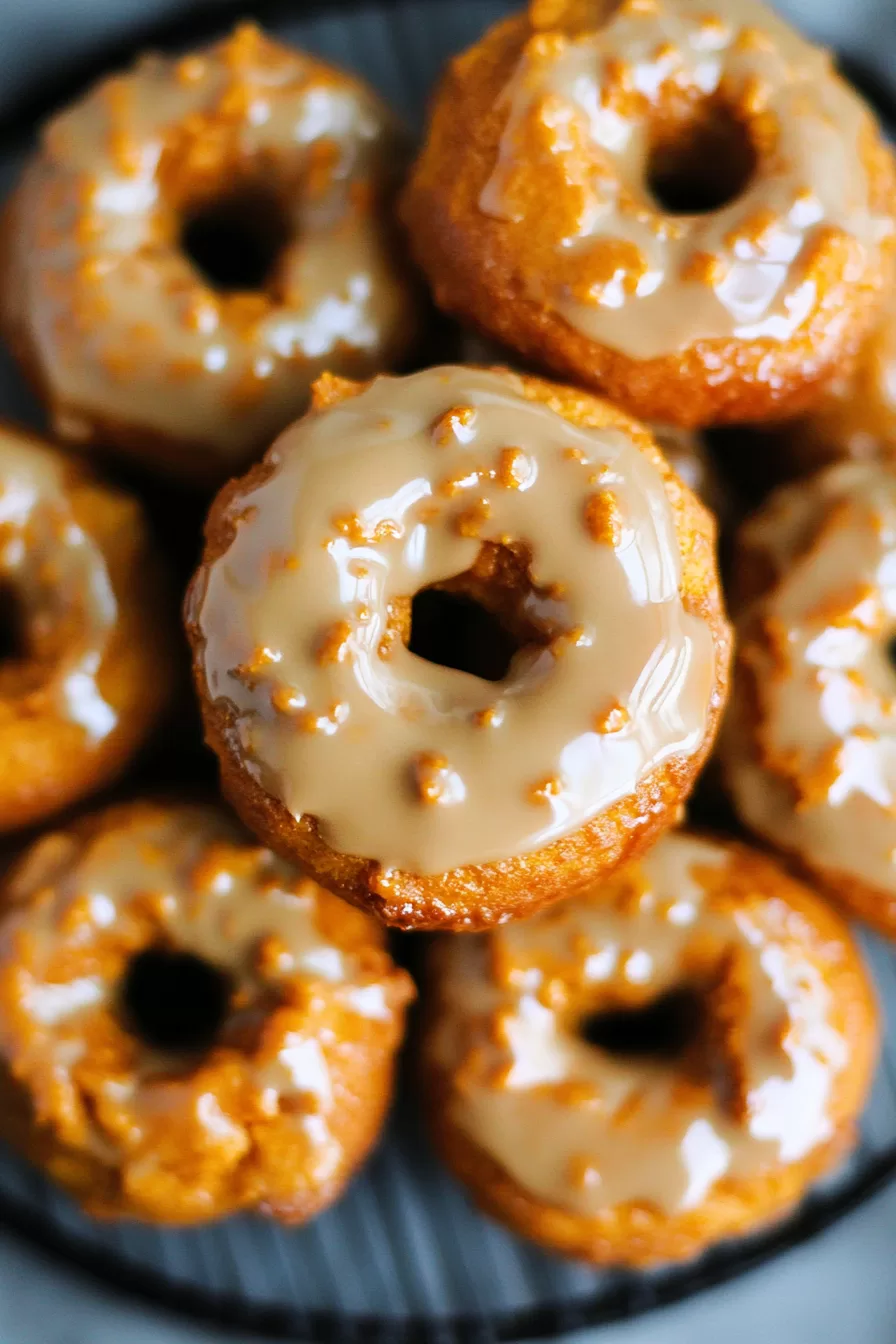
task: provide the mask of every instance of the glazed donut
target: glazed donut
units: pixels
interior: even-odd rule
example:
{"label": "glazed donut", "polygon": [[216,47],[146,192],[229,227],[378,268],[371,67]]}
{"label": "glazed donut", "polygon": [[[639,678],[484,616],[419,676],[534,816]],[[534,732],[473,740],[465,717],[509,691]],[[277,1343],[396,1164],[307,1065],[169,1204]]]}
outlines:
{"label": "glazed donut", "polygon": [[847,908],[889,935],[896,935],[896,673],[892,664],[892,643],[896,630],[896,469],[875,463],[845,463],[777,491],[740,533],[734,578],[739,595],[737,674],[721,757],[732,798],[743,822],[792,857],[842,899]]}
{"label": "glazed donut", "polygon": [[710,747],[726,688],[729,638],[715,570],[713,521],[668,468],[647,432],[609,404],[591,396],[505,371],[444,367],[361,386],[330,379],[318,384],[316,408],[278,440],[261,464],[222,491],[209,514],[204,557],[187,599],[186,616],[208,741],[220,759],[224,791],[252,830],[331,889],[402,928],[476,928],[523,914],[610,870],[672,823]]}
{"label": "glazed donut", "polygon": [[135,1218],[171,1224],[197,1223],[251,1208],[286,1222],[304,1221],[335,1199],[375,1141],[391,1096],[393,1061],[412,988],[408,975],[392,965],[379,926],[256,846],[222,810],[209,805],[143,803],[111,807],[32,845],[7,877],[0,933],[0,1046],[13,1140],[95,1216]]}
{"label": "glazed donut", "polygon": [[175,681],[174,623],[166,605],[166,586],[138,501],[96,479],[91,472],[20,429],[0,425],[0,589],[6,648],[0,662],[0,833],[38,822],[114,780],[144,742],[170,703]]}
{"label": "glazed donut", "polygon": [[728,517],[730,510],[725,489],[704,436],[669,424],[651,424],[649,428],[657,444],[671,466],[680,478],[707,506],[721,523]]}
{"label": "glazed donut", "polygon": [[[710,509],[721,520],[729,511],[726,493],[704,436],[674,425],[664,424],[650,424],[649,428],[657,444],[669,463],[684,482]],[[463,332],[458,343],[460,362],[511,368],[520,373],[532,372],[520,366],[505,348],[473,332]]]}
{"label": "glazed donut", "polygon": [[873,991],[847,929],[835,912],[768,859],[739,845],[674,831],[611,881],[527,920],[471,938],[440,940],[432,962],[432,1001],[423,1044],[424,1096],[438,1150],[484,1209],[542,1246],[592,1262],[637,1265],[689,1257],[720,1239],[749,1232],[784,1213],[849,1148],[873,1072],[878,1038]]}
{"label": "glazed donut", "polygon": [[821,399],[805,416],[781,426],[776,437],[783,441],[783,453],[788,474],[801,476],[843,459],[865,460],[881,456],[896,461],[896,288],[887,293],[882,317],[862,347],[856,368],[843,371],[828,384]]}
{"label": "glazed donut", "polygon": [[415,335],[417,300],[393,248],[389,203],[402,157],[401,137],[390,113],[366,85],[245,25],[206,51],[176,58],[144,57],[129,74],[107,79],[49,123],[14,195],[6,220],[0,319],[13,349],[43,395],[60,437],[135,456],[157,470],[200,484],[217,484],[248,464],[307,405],[310,383],[324,368],[364,377],[401,359]]}
{"label": "glazed donut", "polygon": [[833,71],[828,56],[802,39],[756,0],[719,0],[695,7],[682,0],[532,0],[527,11],[499,23],[451,65],[436,98],[427,140],[401,204],[411,246],[443,308],[556,373],[600,390],[644,419],[688,426],[765,418],[798,410],[857,347],[874,320],[881,288],[893,268],[894,163],[865,104]]}

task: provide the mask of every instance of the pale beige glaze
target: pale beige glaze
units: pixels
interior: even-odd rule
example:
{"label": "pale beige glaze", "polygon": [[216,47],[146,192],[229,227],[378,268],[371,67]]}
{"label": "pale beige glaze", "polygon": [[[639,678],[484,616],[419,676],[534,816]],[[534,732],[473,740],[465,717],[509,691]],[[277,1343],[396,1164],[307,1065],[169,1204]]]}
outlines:
{"label": "pale beige glaze", "polygon": [[[445,366],[397,380],[386,378],[288,430],[273,448],[270,473],[260,486],[232,498],[229,517],[239,520],[232,543],[195,584],[188,616],[200,629],[206,696],[232,707],[234,748],[263,788],[296,816],[313,815],[331,847],[413,873],[434,873],[529,852],[571,831],[631,791],[648,772],[675,755],[687,757],[702,747],[717,675],[710,625],[684,609],[680,592],[681,564],[671,507],[661,473],[620,429],[578,429],[547,406],[525,397],[514,374]],[[394,611],[422,588],[468,571],[485,542],[520,542],[530,546],[532,588],[524,606],[543,639],[517,652],[504,679],[496,683],[422,660],[389,634]]]}
{"label": "pale beige glaze", "polygon": [[887,896],[896,897],[896,675],[887,645],[896,634],[896,472],[880,464],[851,462],[779,491],[741,533],[742,564],[759,568],[768,585],[738,616],[738,673],[725,743],[726,771],[740,816],[761,834],[804,858],[813,868],[858,879]]}
{"label": "pale beige glaze", "polygon": [[[818,954],[805,943],[805,927],[774,914],[774,899],[752,891],[744,901],[736,850],[677,831],[664,836],[646,858],[603,886],[534,917],[482,935],[442,942],[437,980],[440,1000],[425,1051],[437,1067],[453,1077],[449,1119],[536,1200],[589,1218],[633,1202],[672,1214],[695,1209],[729,1178],[748,1178],[802,1158],[831,1139],[838,1120],[831,1103],[838,1076],[847,1066],[849,1045]],[[729,976],[744,1014],[743,1024],[727,1023],[716,1041],[704,1023],[703,1063],[627,1059],[588,1044],[578,1030],[582,1016],[618,1007],[650,1003],[665,992],[690,985],[699,992],[722,994]],[[724,1045],[728,1030],[739,1044],[731,1056]]]}
{"label": "pale beige glaze", "polygon": [[[389,111],[366,86],[245,26],[210,50],[176,59],[147,55],[127,74],[106,80],[51,122],[15,196],[9,228],[9,279],[4,297],[13,328],[25,330],[60,433],[70,439],[91,438],[95,420],[118,423],[213,449],[225,462],[240,466],[307,405],[309,384],[325,367],[362,377],[388,364],[404,345],[413,324],[412,296],[393,254],[383,200],[401,162],[401,138]],[[274,193],[290,234],[264,291],[222,293],[210,287],[179,246],[183,219],[204,202],[226,198],[244,185]]]}
{"label": "pale beige glaze", "polygon": [[[147,1198],[155,1179],[165,1191],[166,1171],[150,1137],[161,1114],[177,1125],[205,1130],[201,1151],[209,1163],[246,1161],[255,1127],[285,1115],[313,1154],[311,1183],[324,1186],[345,1162],[345,1154],[331,1127],[339,1096],[326,1061],[345,1013],[378,1022],[393,1045],[400,1039],[402,1010],[411,990],[384,953],[363,960],[380,946],[373,932],[366,948],[343,949],[318,926],[320,889],[252,840],[222,809],[213,806],[135,804],[108,812],[109,824],[85,840],[76,832],[51,833],[28,852],[5,888],[7,911],[0,925],[0,1051],[32,1096],[37,1120],[53,1124],[62,1140],[109,1163],[123,1162],[130,1194]],[[192,953],[229,974],[233,990],[217,1047],[233,1046],[241,1092],[233,1089],[234,1062],[222,1064],[223,1086],[209,1067],[202,1090],[204,1060],[160,1053],[141,1042],[122,1068],[117,1036],[108,1037],[107,1021],[119,1019],[122,978],[128,957],[148,946]],[[90,1069],[101,1069],[109,1069],[91,1109],[77,1098],[96,1089]],[[193,1214],[203,1211],[203,1190],[195,1190]],[[189,1167],[182,1179],[186,1188],[198,1177]],[[295,992],[296,984],[307,986],[306,1000]]]}
{"label": "pale beige glaze", "polygon": [[[667,460],[686,485],[715,513],[720,516],[725,512],[724,491],[705,440],[695,431],[663,423],[650,423],[648,427]],[[459,343],[460,353],[465,363],[492,365],[524,372],[512,352],[475,332],[464,332]]]}
{"label": "pale beige glaze", "polygon": [[[74,519],[65,486],[63,458],[41,446],[37,441],[0,427],[0,584],[12,594],[28,665],[13,657],[0,672],[0,740],[2,744],[3,715],[21,716],[23,694],[33,694],[35,709],[46,705],[49,696],[59,717],[78,724],[92,743],[99,743],[115,729],[118,719],[116,710],[101,694],[97,678],[119,612],[103,553]],[[3,698],[6,680],[15,686],[14,704]]]}
{"label": "pale beige glaze", "polygon": [[[698,342],[719,339],[786,341],[818,303],[817,283],[800,269],[823,230],[837,229],[854,241],[853,269],[857,279],[878,263],[879,245],[894,225],[872,207],[862,142],[873,122],[861,98],[833,75],[828,54],[810,44],[756,0],[715,0],[706,6],[673,0],[624,0],[595,32],[598,13],[583,33],[535,33],[504,93],[509,115],[495,169],[479,198],[482,211],[526,229],[527,167],[519,145],[534,117],[553,154],[569,162],[568,180],[578,193],[575,217],[556,243],[556,265],[530,281],[532,299],[552,306],[583,335],[632,358],[647,360],[682,351]],[[746,188],[731,202],[703,215],[671,215],[656,206],[647,184],[652,131],[659,106],[727,106],[744,125],[757,153],[757,166]]]}

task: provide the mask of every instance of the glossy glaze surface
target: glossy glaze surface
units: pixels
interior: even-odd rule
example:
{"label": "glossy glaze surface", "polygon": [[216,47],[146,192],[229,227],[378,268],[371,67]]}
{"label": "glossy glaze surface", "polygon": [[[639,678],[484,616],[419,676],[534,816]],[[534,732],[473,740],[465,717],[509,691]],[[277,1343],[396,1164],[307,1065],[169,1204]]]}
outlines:
{"label": "glossy glaze surface", "polygon": [[[867,266],[877,267],[880,242],[892,232],[892,220],[873,203],[865,162],[866,141],[875,132],[863,100],[833,74],[828,54],[810,44],[757,0],[727,0],[693,8],[676,0],[625,0],[616,5],[532,4],[528,12],[532,33],[503,95],[508,114],[497,161],[478,203],[483,212],[515,225],[522,256],[538,253],[540,264],[526,267],[529,297],[552,306],[583,335],[632,358],[647,360],[675,353],[704,340],[785,341],[792,336],[822,297],[807,266],[819,239],[832,230],[851,241],[850,268],[858,278]],[[730,148],[720,140],[694,145],[718,174],[743,140],[749,165],[731,200],[697,213],[665,210],[651,191],[652,162],[674,157],[695,126],[727,120],[733,122]]]}
{"label": "glossy glaze surface", "polygon": [[[426,1049],[432,1061],[451,1075],[450,1119],[532,1197],[547,1205],[589,1218],[632,1203],[673,1215],[694,1209],[731,1181],[745,1180],[800,1160],[830,1139],[839,1120],[838,1079],[849,1061],[849,1018],[828,985],[826,966],[837,962],[834,943],[811,929],[811,907],[788,911],[786,896],[769,887],[769,872],[752,873],[737,849],[679,832],[665,836],[647,857],[608,882],[543,914],[493,932],[440,944],[438,970],[439,1004]],[[656,1003],[666,993],[686,988],[696,997],[696,1021],[677,1054],[634,1057],[589,1044],[582,1030],[593,1014]]]}
{"label": "glossy glaze surface", "polygon": [[[233,540],[195,586],[190,609],[204,642],[202,665],[207,696],[232,708],[234,746],[263,787],[294,814],[316,816],[329,845],[413,872],[431,873],[526,852],[570,831],[630,791],[654,766],[701,749],[716,688],[716,658],[709,624],[686,610],[680,592],[681,562],[672,509],[661,471],[622,428],[581,429],[529,395],[514,374],[447,367],[396,380],[380,378],[365,390],[296,424],[274,445],[265,479],[229,498]],[[477,590],[519,634],[520,646],[501,681],[493,681],[425,660],[404,645],[409,603],[421,589],[469,573],[486,554],[498,569]],[[515,579],[508,586],[500,577],[501,562],[509,556]]]}
{"label": "glossy glaze surface", "polygon": [[[348,1087],[354,1060],[366,1062],[370,1108],[377,1115],[388,1090],[390,1055],[400,1040],[403,1008],[411,994],[409,978],[394,968],[375,925],[253,843],[223,810],[211,806],[135,804],[115,808],[79,829],[47,835],[27,852],[5,885],[6,914],[0,927],[0,1047],[6,1066],[31,1097],[36,1120],[66,1146],[120,1172],[115,1206],[97,1197],[99,1213],[127,1212],[164,1221],[195,1221],[266,1202],[276,1206],[336,1188],[356,1158],[347,1150],[339,1107],[351,1115],[357,1103]],[[128,966],[145,948],[193,954],[228,977],[224,1018],[211,1045],[202,1051],[164,1050],[146,1043],[128,1024],[122,997]]]}
{"label": "glossy glaze surface", "polygon": [[12,597],[7,616],[17,646],[12,657],[0,663],[0,735],[2,739],[4,713],[14,719],[51,710],[58,718],[78,724],[91,744],[100,744],[118,725],[117,710],[103,695],[97,678],[119,613],[104,554],[75,519],[65,485],[66,460],[30,437],[0,427],[0,582]]}
{"label": "glossy glaze surface", "polygon": [[738,616],[740,642],[731,741],[725,746],[729,777],[738,809],[747,823],[779,844],[804,856],[813,867],[849,875],[890,896],[896,896],[896,676],[890,646],[896,632],[896,472],[875,463],[850,463],[778,492],[740,535],[745,564],[761,565],[770,576],[765,591]]}
{"label": "glossy glaze surface", "polygon": [[[413,298],[392,252],[386,202],[402,157],[402,140],[390,113],[368,87],[245,26],[211,49],[175,59],[146,55],[129,73],[106,80],[51,121],[16,193],[9,228],[10,279],[4,296],[13,326],[26,331],[61,435],[89,439],[97,418],[204,446],[238,467],[306,406],[310,381],[326,367],[361,376],[382,367],[403,347],[413,322]],[[258,213],[286,235],[266,279],[258,288],[217,289],[186,255],[182,235],[187,220],[215,203],[232,204],[249,229]]]}

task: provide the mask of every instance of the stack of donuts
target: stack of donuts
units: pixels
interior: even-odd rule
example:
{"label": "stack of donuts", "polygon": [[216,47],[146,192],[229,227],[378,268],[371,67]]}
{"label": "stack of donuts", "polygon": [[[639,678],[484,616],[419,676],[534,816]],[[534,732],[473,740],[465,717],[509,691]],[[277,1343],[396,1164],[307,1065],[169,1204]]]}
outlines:
{"label": "stack of donuts", "polygon": [[[423,1005],[409,1081],[441,1157],[487,1212],[547,1248],[601,1265],[677,1259],[781,1217],[852,1145],[879,1049],[875,996],[846,919],[896,935],[896,167],[872,112],[820,51],[755,0],[532,0],[449,63],[416,148],[375,94],[355,78],[245,26],[204,51],[142,59],[53,118],[4,209],[0,254],[0,330],[47,411],[46,441],[9,425],[0,434],[0,578],[6,639],[0,670],[0,828],[8,835],[0,897],[0,1076],[5,1135],[94,1215],[191,1224],[245,1210],[300,1223],[335,1200],[379,1136],[414,993]],[[201,721],[221,789],[192,778],[178,745]],[[386,929],[427,937],[417,986],[393,958]],[[456,324],[438,363],[429,363],[435,305]],[[165,554],[172,529],[187,531],[186,567]],[[767,497],[745,518],[744,481]]]}

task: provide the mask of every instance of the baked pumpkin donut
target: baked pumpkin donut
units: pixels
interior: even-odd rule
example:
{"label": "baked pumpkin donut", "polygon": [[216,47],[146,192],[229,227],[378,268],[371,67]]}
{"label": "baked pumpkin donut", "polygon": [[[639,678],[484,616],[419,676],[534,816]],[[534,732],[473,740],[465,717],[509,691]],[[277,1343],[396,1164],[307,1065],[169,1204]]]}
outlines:
{"label": "baked pumpkin donut", "polygon": [[740,532],[734,578],[740,589],[735,687],[720,755],[733,801],[744,824],[790,855],[840,897],[849,910],[891,936],[896,936],[896,672],[892,662],[896,620],[896,467],[872,463],[846,463],[777,491]]}
{"label": "baked pumpkin donut", "polygon": [[613,868],[673,822],[710,747],[726,689],[729,638],[716,575],[712,519],[663,461],[648,432],[604,400],[506,371],[443,367],[360,386],[330,379],[318,384],[315,409],[278,440],[260,465],[222,491],[209,513],[204,557],[187,599],[186,616],[208,741],[219,757],[224,791],[252,830],[326,886],[400,927],[472,929],[524,914]]}
{"label": "baked pumpkin donut", "polygon": [[846,927],[834,911],[767,858],[739,845],[673,831],[643,859],[599,886],[525,921],[467,939],[439,940],[431,966],[433,995],[423,1045],[424,1095],[437,1148],[486,1211],[547,1248],[600,1264],[642,1265],[692,1256],[722,1238],[749,1232],[784,1213],[850,1147],[876,1059],[877,1033],[873,990]]}
{"label": "baked pumpkin donut", "polygon": [[896,287],[887,292],[881,318],[861,349],[856,367],[846,369],[829,383],[815,406],[801,418],[781,426],[775,436],[783,442],[783,453],[789,474],[804,475],[838,460],[883,457],[896,462]]}
{"label": "baked pumpkin donut", "polygon": [[379,926],[260,848],[217,806],[143,803],[114,806],[33,844],[6,879],[0,934],[0,1050],[14,1115],[13,1140],[94,1215],[193,1224],[251,1208],[287,1222],[303,1222],[335,1199],[377,1138],[391,1095],[393,1062],[412,989],[410,978],[391,962]]}
{"label": "baked pumpkin donut", "polygon": [[37,822],[113,781],[147,738],[171,700],[175,681],[174,625],[165,584],[142,511],[134,498],[100,481],[88,470],[38,439],[10,426],[0,426],[0,591],[6,648],[0,662],[0,832],[11,831]]}
{"label": "baked pumpkin donut", "polygon": [[[701,499],[720,520],[729,513],[729,502],[705,437],[694,431],[667,424],[650,424],[649,428],[667,461],[690,489]],[[522,367],[505,348],[475,333],[463,332],[458,342],[460,362],[498,366],[523,373],[532,372]]]}
{"label": "baked pumpkin donut", "polygon": [[311,381],[325,368],[362,377],[401,360],[416,333],[417,298],[393,246],[390,200],[402,159],[402,138],[389,111],[367,85],[309,56],[273,42],[252,25],[242,25],[232,36],[204,51],[174,58],[147,55],[127,74],[105,80],[50,122],[7,210],[0,318],[12,347],[42,393],[60,437],[137,457],[151,467],[195,483],[217,485],[260,454],[278,431],[306,408]]}
{"label": "baked pumpkin donut", "polygon": [[451,64],[435,100],[427,140],[403,197],[402,212],[412,246],[441,307],[556,373],[600,390],[646,420],[685,425],[757,420],[799,409],[857,348],[872,324],[893,252],[894,166],[873,117],[861,99],[833,72],[830,60],[755,0],[716,0],[708,6],[673,0],[532,0],[527,10],[499,23]]}
{"label": "baked pumpkin donut", "polygon": [[726,492],[705,437],[696,432],[665,424],[651,424],[649,428],[664,456],[681,479],[707,506],[721,523],[730,514],[730,506]]}

